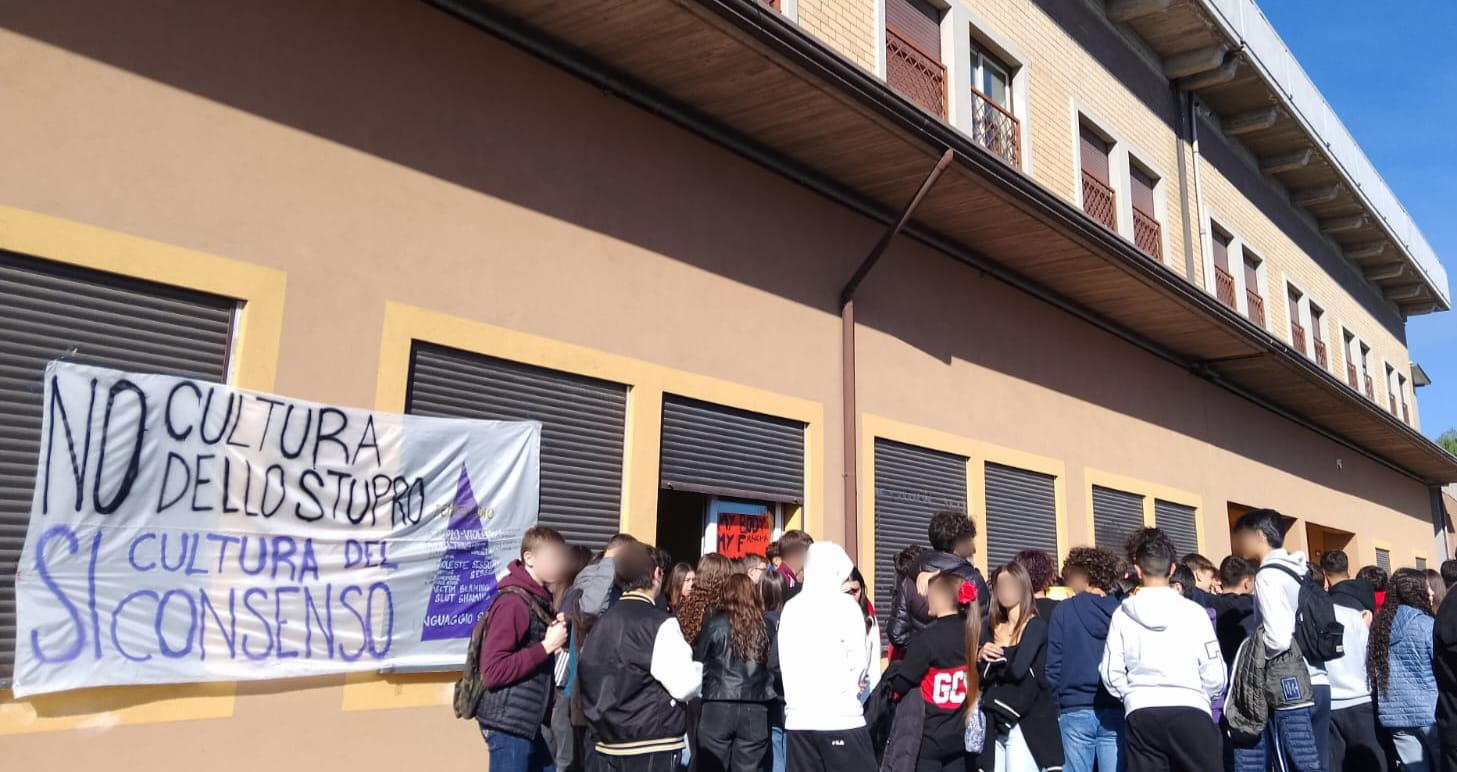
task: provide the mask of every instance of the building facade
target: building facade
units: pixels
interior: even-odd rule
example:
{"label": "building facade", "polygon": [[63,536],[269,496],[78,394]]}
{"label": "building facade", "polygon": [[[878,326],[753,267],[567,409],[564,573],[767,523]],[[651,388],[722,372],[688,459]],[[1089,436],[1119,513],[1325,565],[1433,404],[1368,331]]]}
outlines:
{"label": "building facade", "polygon": [[[621,528],[689,558],[712,546],[723,514],[747,514],[845,543],[884,600],[891,554],[924,538],[932,511],[959,508],[976,521],[983,569],[1026,547],[1117,546],[1130,529],[1149,522],[1216,560],[1229,550],[1229,521],[1255,506],[1288,514],[1292,549],[1345,549],[1358,563],[1435,564],[1448,555],[1439,485],[1457,479],[1457,462],[1421,436],[1404,319],[1448,307],[1446,275],[1415,227],[1252,5],[1238,0],[950,0],[647,0],[593,4],[508,0],[109,5],[57,0],[0,11],[0,99],[8,106],[0,168],[0,569],[13,576],[32,494],[43,363],[61,357],[138,370],[188,373],[305,399],[424,414],[542,420],[542,519],[589,546]],[[16,769],[136,761],[154,768],[344,767],[482,764],[479,735],[448,712],[450,673],[373,673],[333,679],[95,690],[17,701],[0,693],[0,733]],[[12,585],[0,585],[0,678],[8,677],[15,623]],[[865,260],[935,168],[940,170],[879,260]]]}

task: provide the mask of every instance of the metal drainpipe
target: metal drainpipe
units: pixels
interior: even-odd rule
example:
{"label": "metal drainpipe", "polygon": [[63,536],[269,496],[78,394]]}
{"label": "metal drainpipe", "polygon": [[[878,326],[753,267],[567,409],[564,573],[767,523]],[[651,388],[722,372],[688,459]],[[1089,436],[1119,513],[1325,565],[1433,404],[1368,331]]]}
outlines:
{"label": "metal drainpipe", "polygon": [[954,150],[947,149],[903,209],[899,217],[885,232],[863,260],[842,290],[839,297],[842,328],[842,401],[843,405],[842,428],[844,495],[844,547],[853,560],[859,563],[859,514],[857,465],[858,445],[858,407],[856,390],[854,294],[893,240],[909,221],[914,212],[939,177],[955,158]]}
{"label": "metal drainpipe", "polygon": [[[1199,252],[1202,265],[1206,247],[1207,224],[1204,216],[1201,167],[1201,155],[1198,122],[1198,110],[1199,102],[1197,96],[1191,92],[1189,96],[1189,107],[1188,116],[1190,124],[1194,186],[1196,229],[1199,239]],[[1204,282],[1206,290],[1212,286],[1210,277],[1206,276]],[[1189,280],[1193,282],[1194,276],[1191,270]]]}

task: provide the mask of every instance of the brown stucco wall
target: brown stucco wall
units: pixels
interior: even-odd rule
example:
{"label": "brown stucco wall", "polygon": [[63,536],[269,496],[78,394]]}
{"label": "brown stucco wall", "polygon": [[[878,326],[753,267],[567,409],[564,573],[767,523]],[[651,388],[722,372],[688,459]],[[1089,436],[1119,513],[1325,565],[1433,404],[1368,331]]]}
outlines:
{"label": "brown stucco wall", "polygon": [[[275,390],[298,397],[366,407],[376,402],[379,350],[386,302],[403,303],[814,402],[830,420],[817,456],[822,537],[841,538],[838,286],[879,233],[878,227],[620,101],[603,95],[415,1],[376,4],[260,2],[243,7],[161,0],[125,7],[55,0],[0,10],[0,147],[0,204],[283,270],[287,295]],[[1401,562],[1430,541],[1425,489],[923,247],[898,244],[867,283],[861,306],[860,386],[864,412],[1064,460],[1069,541],[1087,541],[1083,499],[1088,467],[1196,492],[1204,499],[1210,552],[1223,554],[1223,501],[1276,506],[1334,527],[1385,534]],[[6,762],[17,770],[130,766],[159,770],[481,768],[484,750],[473,726],[450,718],[440,677],[392,678],[352,703],[342,678],[240,685],[220,717],[200,721],[187,705],[148,699],[146,716],[98,709],[139,700],[134,692],[63,695],[30,703],[0,702]],[[394,694],[437,700],[432,707],[396,708]]]}

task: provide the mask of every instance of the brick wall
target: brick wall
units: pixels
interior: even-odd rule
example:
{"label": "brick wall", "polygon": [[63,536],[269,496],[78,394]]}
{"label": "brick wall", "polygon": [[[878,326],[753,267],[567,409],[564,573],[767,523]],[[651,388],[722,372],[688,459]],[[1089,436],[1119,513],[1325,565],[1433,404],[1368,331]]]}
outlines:
{"label": "brick wall", "polygon": [[799,25],[852,61],[873,72],[876,68],[875,34],[876,0],[798,0],[797,11]]}

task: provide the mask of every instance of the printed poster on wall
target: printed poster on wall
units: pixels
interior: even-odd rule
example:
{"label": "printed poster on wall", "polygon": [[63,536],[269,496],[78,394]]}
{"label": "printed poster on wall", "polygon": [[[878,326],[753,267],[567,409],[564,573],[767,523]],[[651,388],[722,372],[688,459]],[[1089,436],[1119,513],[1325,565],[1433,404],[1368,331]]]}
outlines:
{"label": "printed poster on wall", "polygon": [[17,578],[16,697],[93,686],[286,678],[403,666],[458,666],[477,616],[487,605],[538,511],[540,424],[405,416],[317,404],[174,376],[143,374],[54,362],[46,369],[42,437],[34,498]]}

